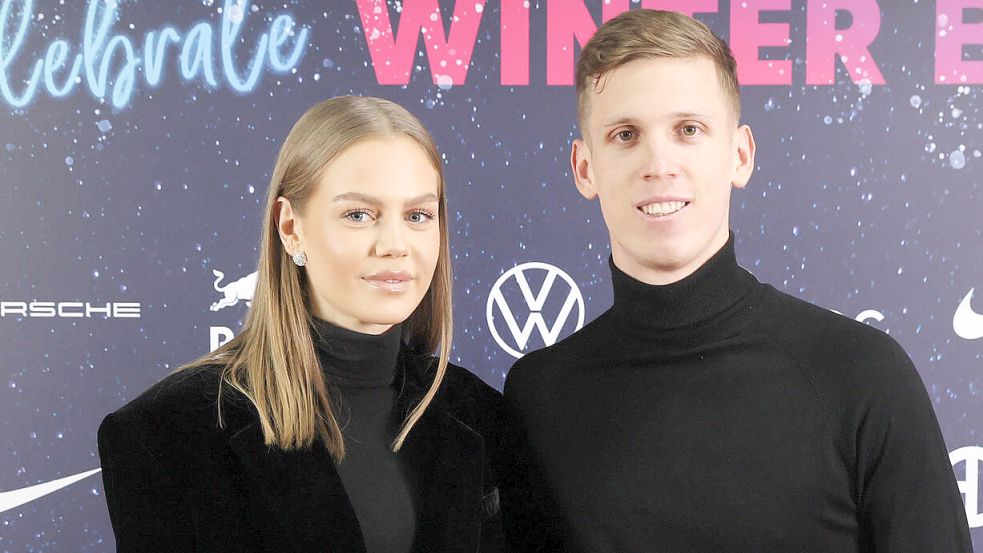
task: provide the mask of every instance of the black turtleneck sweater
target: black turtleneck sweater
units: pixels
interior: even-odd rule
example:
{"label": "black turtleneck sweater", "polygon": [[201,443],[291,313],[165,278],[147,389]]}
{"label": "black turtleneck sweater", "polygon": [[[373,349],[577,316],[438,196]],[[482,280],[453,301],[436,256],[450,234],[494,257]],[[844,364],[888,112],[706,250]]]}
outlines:
{"label": "black turtleneck sweater", "polygon": [[915,368],[900,347],[882,332],[776,291],[736,265],[732,236],[727,245],[695,273],[671,285],[655,286],[636,281],[611,264],[614,306],[568,339],[524,357],[510,370],[504,391],[511,418],[512,460],[502,500],[508,534],[516,551],[653,552],[836,552],[971,552],[967,520],[933,408]]}
{"label": "black turtleneck sweater", "polygon": [[396,325],[385,333],[378,335],[365,334],[345,329],[322,320],[314,319],[313,334],[321,365],[333,390],[334,410],[345,439],[346,454],[337,469],[357,517],[367,553],[409,552],[412,548],[416,522],[413,487],[407,467],[390,449],[400,422],[392,417],[396,391],[392,385],[400,347],[400,325]]}

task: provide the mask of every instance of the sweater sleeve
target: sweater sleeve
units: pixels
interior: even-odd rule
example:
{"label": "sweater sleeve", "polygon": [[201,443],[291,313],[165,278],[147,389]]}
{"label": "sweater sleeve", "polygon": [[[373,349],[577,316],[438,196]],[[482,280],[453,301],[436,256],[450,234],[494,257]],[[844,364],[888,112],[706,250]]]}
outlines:
{"label": "sweater sleeve", "polygon": [[939,425],[926,389],[911,361],[895,343],[887,371],[870,371],[872,377],[857,433],[857,487],[860,523],[875,552],[910,553],[972,553],[972,548],[967,519]]}
{"label": "sweater sleeve", "polygon": [[117,414],[109,414],[99,428],[98,441],[108,508],[116,540],[118,553],[181,553],[194,551],[193,536],[187,508],[182,505],[182,496],[166,466],[148,449],[146,437],[129,429]]}

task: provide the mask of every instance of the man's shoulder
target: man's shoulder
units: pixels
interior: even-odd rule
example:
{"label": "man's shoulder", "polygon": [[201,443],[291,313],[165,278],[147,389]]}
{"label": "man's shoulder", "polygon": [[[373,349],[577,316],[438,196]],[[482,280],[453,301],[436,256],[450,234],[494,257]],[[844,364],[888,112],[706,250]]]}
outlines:
{"label": "man's shoulder", "polygon": [[909,373],[914,369],[911,361],[899,343],[886,333],[877,328],[779,291],[769,286],[770,290],[762,304],[759,322],[761,329],[801,365],[814,374],[824,374],[836,379],[846,379],[857,383],[871,379],[878,381],[896,378],[899,372]]}
{"label": "man's shoulder", "polygon": [[588,323],[584,327],[554,344],[527,354],[515,362],[507,374],[504,392],[506,396],[526,388],[541,389],[551,381],[562,378],[565,373],[580,366],[589,365],[594,362],[594,357],[605,351],[606,343],[605,331],[609,314],[606,312]]}

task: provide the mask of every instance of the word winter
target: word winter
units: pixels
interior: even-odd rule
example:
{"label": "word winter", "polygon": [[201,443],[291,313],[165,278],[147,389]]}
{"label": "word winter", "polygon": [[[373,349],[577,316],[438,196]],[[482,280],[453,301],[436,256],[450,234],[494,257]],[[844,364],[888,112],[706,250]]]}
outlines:
{"label": "word winter", "polygon": [[[787,48],[795,41],[806,42],[805,81],[808,85],[834,85],[836,60],[841,62],[854,83],[886,84],[870,48],[881,32],[881,11],[889,9],[889,1],[865,0],[806,0],[805,36],[793,36],[789,22],[762,22],[762,13],[792,11],[793,0],[639,0],[643,8],[674,10],[690,15],[719,12],[721,4],[729,4],[729,42],[738,63],[738,78],[742,85],[793,85],[792,61],[788,59],[759,59],[760,48]],[[446,85],[464,84],[485,9],[486,0],[457,0],[450,18],[442,16],[439,0],[402,0],[397,30],[393,27],[386,0],[355,0],[379,84],[400,86],[409,82],[418,40],[422,36],[434,83]],[[586,5],[599,5],[603,22],[631,8],[638,0],[551,0],[532,4],[527,0],[498,0],[501,85],[510,86],[530,85],[530,12],[535,4],[546,11],[546,84],[551,85],[573,85],[576,45],[585,45],[599,26]],[[983,83],[983,61],[963,59],[962,47],[983,44],[983,23],[966,13],[983,10],[983,0],[935,0],[935,21],[926,19],[925,26],[935,30],[935,83],[956,85]],[[843,29],[837,26],[837,12],[849,12],[851,23]]]}

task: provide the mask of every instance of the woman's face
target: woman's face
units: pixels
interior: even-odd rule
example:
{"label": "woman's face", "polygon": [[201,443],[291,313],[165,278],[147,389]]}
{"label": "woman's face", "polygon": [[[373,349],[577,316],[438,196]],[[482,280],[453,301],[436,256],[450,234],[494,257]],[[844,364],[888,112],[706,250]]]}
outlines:
{"label": "woman's face", "polygon": [[302,215],[295,212],[285,198],[279,198],[279,229],[288,253],[303,251],[308,260],[304,270],[311,295],[313,314],[336,325],[363,333],[378,334],[407,319],[421,302],[432,281],[440,250],[438,214],[439,202],[439,177],[425,151],[410,138],[397,136],[366,139],[347,148],[327,166]]}

